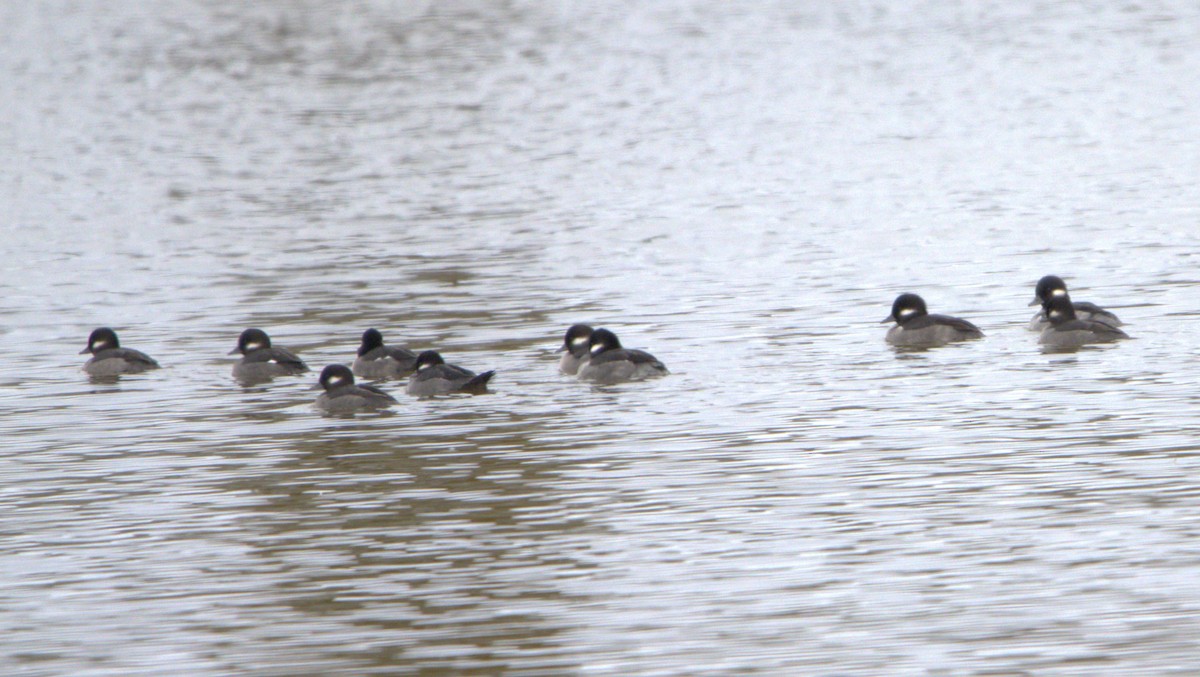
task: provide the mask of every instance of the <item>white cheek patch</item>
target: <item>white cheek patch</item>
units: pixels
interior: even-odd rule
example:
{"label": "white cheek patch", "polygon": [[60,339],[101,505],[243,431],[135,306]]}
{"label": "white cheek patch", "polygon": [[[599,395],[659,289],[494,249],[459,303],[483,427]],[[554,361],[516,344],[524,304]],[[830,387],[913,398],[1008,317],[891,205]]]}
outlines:
{"label": "white cheek patch", "polygon": [[263,343],[255,341],[253,342],[248,342],[245,346],[245,351],[251,351],[258,350],[265,347]]}
{"label": "white cheek patch", "polygon": [[109,346],[108,340],[101,339],[92,344],[91,348],[93,351],[97,351],[105,349]]}
{"label": "white cheek patch", "polygon": [[912,308],[903,308],[899,313],[899,317],[905,318],[910,316],[916,314],[917,310]]}
{"label": "white cheek patch", "polygon": [[342,376],[331,376],[328,380],[328,384],[331,386],[335,386],[343,384],[347,380]]}
{"label": "white cheek patch", "polygon": [[1064,289],[1054,289],[1051,293],[1051,297],[1061,297],[1067,295],[1067,291]]}
{"label": "white cheek patch", "polygon": [[1053,319],[1057,319],[1063,315],[1061,311],[1054,309],[1049,312],[1048,317]]}
{"label": "white cheek patch", "polygon": [[571,345],[577,346],[580,345],[585,345],[589,342],[589,338],[585,337],[577,337],[571,340]]}
{"label": "white cheek patch", "polygon": [[433,365],[430,363],[422,363],[417,368],[419,372],[428,368]]}
{"label": "white cheek patch", "polygon": [[589,351],[591,355],[595,355],[604,350],[604,344],[597,344],[590,347]]}

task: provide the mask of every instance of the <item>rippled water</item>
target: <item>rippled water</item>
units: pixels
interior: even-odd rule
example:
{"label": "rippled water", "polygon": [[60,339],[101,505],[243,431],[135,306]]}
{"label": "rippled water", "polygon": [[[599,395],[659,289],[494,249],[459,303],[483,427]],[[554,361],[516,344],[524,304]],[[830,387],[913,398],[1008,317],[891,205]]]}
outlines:
{"label": "rippled water", "polygon": [[[1200,456],[1198,452],[1200,163],[1200,13],[1189,3],[781,3],[197,2],[48,2],[0,4],[0,219],[0,437],[0,655],[7,674],[388,674],[416,672],[566,674],[1188,674],[1200,660]],[[452,362],[498,371],[492,396],[403,402],[386,414],[332,419],[313,410],[315,376],[239,388],[226,355],[245,326],[261,326],[316,366],[352,359],[361,330],[376,325],[392,343],[441,349]],[[1066,354],[1042,354],[1025,326],[1035,280],[1051,271],[1066,277],[1077,297],[1117,309],[1134,341]],[[567,324],[604,324],[672,367],[666,380],[595,388],[555,374],[556,347]],[[964,316],[984,328],[986,340],[914,354],[889,350],[880,321],[898,292],[919,291],[934,311]],[[89,383],[76,353],[101,324],[161,361],[165,369],[112,384]]]}

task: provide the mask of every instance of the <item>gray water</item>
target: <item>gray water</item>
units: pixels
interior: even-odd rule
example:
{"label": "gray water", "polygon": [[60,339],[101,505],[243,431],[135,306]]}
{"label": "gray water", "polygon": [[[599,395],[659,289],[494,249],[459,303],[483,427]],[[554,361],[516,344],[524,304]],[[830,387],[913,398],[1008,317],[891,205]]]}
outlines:
{"label": "gray water", "polygon": [[[0,662],[6,675],[292,674],[1192,674],[1200,660],[1200,349],[1200,12],[1193,3],[551,2],[70,2],[0,3],[0,544]],[[313,409],[315,374],[244,389],[229,376],[237,333],[259,325],[316,366],[351,360],[362,330],[375,325],[391,343],[441,350],[453,363],[498,371],[491,395],[418,401],[404,396],[391,413],[330,419]],[[1077,297],[1118,311],[1134,340],[1070,353],[1042,353],[1026,324],[1035,280],[1062,274]],[[668,363],[669,378],[596,388],[555,373],[560,334],[574,321],[604,326]],[[891,299],[907,290],[984,328],[985,340],[923,352],[893,352],[882,340]],[[81,370],[87,332],[107,324],[165,368],[112,383],[91,383]]]}

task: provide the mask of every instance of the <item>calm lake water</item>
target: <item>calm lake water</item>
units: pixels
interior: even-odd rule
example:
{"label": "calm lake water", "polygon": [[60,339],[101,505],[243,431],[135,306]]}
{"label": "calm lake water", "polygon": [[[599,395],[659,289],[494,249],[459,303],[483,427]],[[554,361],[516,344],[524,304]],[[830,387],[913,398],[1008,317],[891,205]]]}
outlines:
{"label": "calm lake water", "polygon": [[[1200,11],[1193,2],[652,2],[76,2],[0,3],[0,534],[0,664],[8,675],[313,674],[1194,674],[1200,656]],[[261,326],[316,367],[352,360],[362,330],[377,326],[391,343],[441,350],[451,362],[498,372],[491,395],[424,401],[403,397],[391,413],[330,419],[313,409],[315,374],[245,389],[232,380],[230,350],[246,326]],[[1035,280],[1050,272],[1066,277],[1076,297],[1116,309],[1134,341],[1046,355],[1026,327]],[[574,321],[604,326],[668,363],[672,376],[640,384],[596,388],[556,374],[559,337]],[[918,353],[889,350],[880,321],[904,290],[984,328],[985,340]],[[107,324],[165,368],[112,383],[90,383],[81,370],[88,331]]]}

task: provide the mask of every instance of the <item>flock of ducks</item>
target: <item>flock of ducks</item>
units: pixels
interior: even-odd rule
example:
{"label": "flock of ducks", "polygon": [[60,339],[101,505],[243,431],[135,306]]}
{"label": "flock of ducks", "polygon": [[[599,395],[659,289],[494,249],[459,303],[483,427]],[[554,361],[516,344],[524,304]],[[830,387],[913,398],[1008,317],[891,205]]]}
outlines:
{"label": "flock of ducks", "polygon": [[[355,377],[377,381],[407,378],[406,393],[412,396],[426,398],[460,393],[483,394],[495,370],[478,373],[457,365],[447,363],[437,351],[428,350],[418,354],[405,348],[385,345],[381,332],[371,327],[365,331],[352,366],[332,364],[325,367],[319,377],[319,385],[324,391],[316,400],[317,407],[330,413],[348,413],[386,408],[396,403],[396,399],[376,385],[355,383]],[[613,331],[575,324],[567,332],[563,348],[562,371],[583,380],[603,384],[643,380],[669,373],[663,363],[644,351],[624,349]],[[263,383],[278,377],[302,374],[310,371],[308,365],[289,349],[273,345],[268,334],[260,328],[248,328],[241,333],[236,346],[230,353],[242,356],[232,369],[233,377],[245,386]],[[94,378],[102,379],[140,373],[161,367],[158,362],[143,352],[121,346],[116,332],[107,326],[91,331],[87,345],[80,353],[93,355],[84,365],[84,371]]]}
{"label": "flock of ducks", "polygon": [[[436,350],[415,353],[405,348],[386,345],[379,330],[366,329],[351,367],[334,363],[323,368],[318,381],[323,390],[315,404],[326,412],[341,413],[387,408],[398,401],[377,386],[355,383],[355,376],[375,382],[407,378],[406,393],[416,397],[433,397],[459,393],[484,394],[495,370],[478,373],[446,362]],[[614,332],[577,323],[566,330],[561,349],[560,372],[591,383],[613,384],[666,376],[670,372],[662,362],[645,351],[624,348]],[[1091,303],[1071,301],[1064,280],[1049,274],[1038,281],[1032,305],[1042,306],[1028,326],[1040,332],[1039,343],[1052,347],[1068,348],[1129,338],[1116,315]],[[895,298],[890,315],[882,321],[896,323],[886,334],[886,342],[899,347],[926,348],[984,337],[981,329],[965,319],[929,313],[922,297],[907,292]],[[277,377],[306,373],[310,369],[299,356],[284,347],[273,346],[267,333],[255,327],[243,331],[232,354],[243,356],[233,367],[233,377],[245,385],[267,382]],[[159,363],[141,351],[121,347],[116,332],[106,327],[94,329],[82,354],[92,355],[83,368],[89,375],[102,379],[159,368]]]}
{"label": "flock of ducks", "polygon": [[[1039,343],[1050,348],[1069,349],[1089,344],[1110,342],[1130,338],[1120,327],[1123,323],[1115,314],[1089,302],[1072,302],[1063,279],[1053,275],[1048,275],[1040,279],[1035,288],[1035,298],[1028,304],[1042,306],[1029,323],[1029,329],[1040,332]],[[893,304],[891,314],[882,322],[896,322],[886,335],[886,342],[899,347],[928,348],[954,342],[982,338],[983,332],[969,321],[959,318],[929,313],[923,299],[916,294],[906,293],[898,296]]]}

